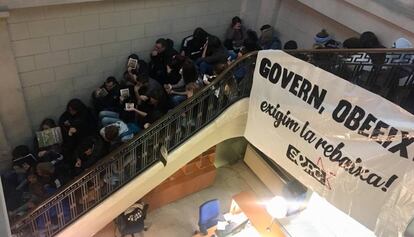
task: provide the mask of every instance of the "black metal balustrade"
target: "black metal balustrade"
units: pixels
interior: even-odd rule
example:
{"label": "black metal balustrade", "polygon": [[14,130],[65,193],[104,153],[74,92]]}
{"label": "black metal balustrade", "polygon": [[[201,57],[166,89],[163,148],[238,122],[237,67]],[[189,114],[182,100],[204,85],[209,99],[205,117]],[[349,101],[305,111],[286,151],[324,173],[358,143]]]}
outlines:
{"label": "black metal balustrade", "polygon": [[304,50],[290,51],[289,53],[310,63],[336,75],[350,82],[358,85],[374,93],[379,95],[400,106],[414,114],[414,106],[411,102],[414,98],[414,94],[412,94],[412,89],[414,85],[414,67],[413,63],[414,57],[414,50],[410,49],[355,49],[351,50],[345,49],[324,49],[320,50]]}
{"label": "black metal balustrade", "polygon": [[[244,56],[234,63],[208,86],[167,114],[149,128],[140,133],[131,141],[112,152],[78,178],[62,188],[55,194],[25,216],[12,222],[12,233],[17,236],[53,236],[80,217],[137,176],[158,162],[167,162],[161,153],[172,151],[220,115],[223,111],[234,103],[243,98],[249,97],[251,88],[257,53],[253,52]],[[400,50],[363,50],[358,51],[336,50],[286,51],[292,55],[307,61],[371,91],[381,95],[398,104],[404,105],[405,101],[410,98],[413,86],[413,75],[414,67],[412,63],[414,51]]]}

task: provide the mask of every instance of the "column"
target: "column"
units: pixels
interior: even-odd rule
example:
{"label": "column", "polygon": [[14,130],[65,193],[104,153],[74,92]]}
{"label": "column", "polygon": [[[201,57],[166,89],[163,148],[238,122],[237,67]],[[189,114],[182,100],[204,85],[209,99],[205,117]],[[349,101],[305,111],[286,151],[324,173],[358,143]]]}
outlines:
{"label": "column", "polygon": [[21,144],[29,144],[32,139],[32,132],[29,118],[27,113],[26,104],[22,88],[17,69],[15,58],[13,52],[9,35],[7,22],[4,17],[8,14],[0,11],[0,47],[1,51],[0,56],[0,122],[1,126],[0,133],[0,148],[9,146],[2,143],[8,143],[11,147]]}
{"label": "column", "polygon": [[259,28],[262,26],[266,24],[273,25],[277,18],[282,0],[261,0],[260,10],[258,15],[257,22],[257,27]]}
{"label": "column", "polygon": [[0,236],[9,237],[11,236],[11,233],[9,221],[8,217],[7,210],[5,203],[5,199],[4,198],[2,184],[0,178]]}

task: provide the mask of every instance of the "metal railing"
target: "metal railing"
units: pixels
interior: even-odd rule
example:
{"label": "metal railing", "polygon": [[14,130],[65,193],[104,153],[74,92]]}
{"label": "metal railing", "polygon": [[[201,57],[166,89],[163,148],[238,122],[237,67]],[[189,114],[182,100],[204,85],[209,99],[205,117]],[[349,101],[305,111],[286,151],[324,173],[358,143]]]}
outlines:
{"label": "metal railing", "polygon": [[323,49],[321,50],[304,50],[290,51],[289,53],[303,60],[315,65],[344,79],[377,94],[402,107],[411,113],[414,113],[414,106],[411,102],[414,98],[412,89],[414,86],[414,67],[413,63],[414,57],[414,49],[408,49]]}
{"label": "metal railing", "polygon": [[[163,158],[161,150],[172,151],[216,118],[227,108],[240,99],[249,97],[251,88],[257,53],[253,52],[244,56],[231,65],[209,85],[168,113],[150,127],[139,134],[131,141],[112,152],[75,180],[65,186],[25,216],[12,222],[12,233],[17,236],[53,236],[80,217],[137,176],[158,162],[168,162]],[[337,75],[349,81],[381,95],[398,104],[410,97],[413,86],[413,76],[414,66],[411,59],[414,55],[414,51],[400,50],[328,50],[286,51],[291,55],[300,58]],[[399,91],[405,91],[404,95],[397,95]],[[398,80],[397,86],[394,80]]]}
{"label": "metal railing", "polygon": [[[57,193],[45,201],[41,205],[26,216],[14,223],[11,230],[18,236],[53,236],[120,188],[159,161],[166,162],[161,155],[161,148],[170,152],[183,143],[198,131],[207,125],[223,112],[229,106],[240,99],[249,96],[256,57],[256,53],[247,55],[231,66],[209,85],[168,113],[150,127],[139,134],[131,141],[112,152],[81,176],[64,187]],[[242,77],[238,83],[233,75],[243,71]]]}

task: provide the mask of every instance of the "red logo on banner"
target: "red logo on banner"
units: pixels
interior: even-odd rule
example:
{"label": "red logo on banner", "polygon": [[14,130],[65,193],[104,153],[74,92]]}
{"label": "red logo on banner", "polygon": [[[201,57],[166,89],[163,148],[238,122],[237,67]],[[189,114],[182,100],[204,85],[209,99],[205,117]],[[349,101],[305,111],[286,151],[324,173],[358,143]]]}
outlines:
{"label": "red logo on banner", "polygon": [[325,186],[330,190],[332,190],[330,183],[330,179],[336,176],[336,174],[332,172],[325,170],[323,163],[323,161],[321,157],[319,157],[317,161],[317,165],[320,169],[326,173],[325,180]]}

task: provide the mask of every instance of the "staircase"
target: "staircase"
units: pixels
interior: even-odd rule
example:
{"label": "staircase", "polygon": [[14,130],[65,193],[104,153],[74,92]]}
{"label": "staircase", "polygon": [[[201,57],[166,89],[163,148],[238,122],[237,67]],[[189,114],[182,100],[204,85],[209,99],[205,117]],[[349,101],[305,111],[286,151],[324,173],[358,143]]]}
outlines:
{"label": "staircase", "polygon": [[[211,84],[170,112],[150,127],[139,134],[131,141],[115,150],[75,180],[65,186],[27,215],[10,223],[14,236],[90,236],[114,218],[131,204],[140,198],[193,158],[211,146],[229,138],[243,135],[245,121],[247,117],[248,99],[251,88],[257,52],[253,52],[242,57],[234,63]],[[412,112],[411,103],[414,81],[413,50],[330,50],[299,50],[287,52],[355,84],[382,96]],[[369,58],[382,58],[373,62]]]}

